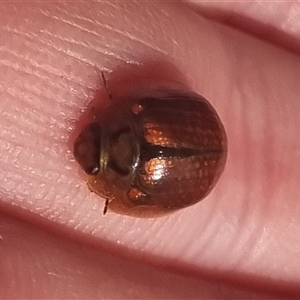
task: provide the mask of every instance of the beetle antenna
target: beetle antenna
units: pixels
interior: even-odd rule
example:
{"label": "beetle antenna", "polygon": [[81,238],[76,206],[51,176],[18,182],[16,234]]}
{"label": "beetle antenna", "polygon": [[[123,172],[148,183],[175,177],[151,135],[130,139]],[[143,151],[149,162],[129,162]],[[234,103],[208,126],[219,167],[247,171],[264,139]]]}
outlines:
{"label": "beetle antenna", "polygon": [[103,211],[103,215],[105,215],[107,213],[109,201],[109,198],[106,198],[106,199]]}
{"label": "beetle antenna", "polygon": [[101,71],[101,75],[103,82],[105,88],[108,95],[111,101],[112,99],[113,101],[112,96],[112,95],[107,86],[107,82],[103,71]]}

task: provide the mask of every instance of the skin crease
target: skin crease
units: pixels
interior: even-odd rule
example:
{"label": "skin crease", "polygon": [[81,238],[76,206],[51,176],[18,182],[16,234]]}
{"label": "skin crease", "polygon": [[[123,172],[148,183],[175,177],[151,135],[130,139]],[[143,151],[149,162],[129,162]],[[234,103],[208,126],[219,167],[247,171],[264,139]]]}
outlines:
{"label": "skin crease", "polygon": [[[79,3],[1,4],[0,63],[1,104],[0,109],[0,210],[0,298],[226,298],[277,298],[299,296],[300,260],[298,243],[300,212],[298,191],[300,140],[298,136],[300,125],[298,114],[300,108],[299,95],[300,62],[299,56],[233,29],[206,20],[181,3],[116,3],[85,4]],[[197,205],[159,219],[137,219],[109,213],[102,217],[103,202],[89,192],[70,151],[68,143],[84,110],[103,87],[96,68],[107,70],[109,86],[110,72],[121,66],[125,72],[141,67],[144,61],[166,60],[183,74],[192,90],[201,94],[211,102],[218,112],[225,126],[228,138],[228,162],[221,180],[211,195]]]}
{"label": "skin crease", "polygon": [[300,49],[300,25],[299,20],[300,16],[299,1],[273,1],[271,5],[269,1],[233,1],[221,0],[219,1],[206,2],[202,1],[187,1],[194,10],[198,10],[202,14],[225,24],[236,27],[251,34],[257,35],[261,38],[272,43],[279,45],[284,48],[299,53]]}

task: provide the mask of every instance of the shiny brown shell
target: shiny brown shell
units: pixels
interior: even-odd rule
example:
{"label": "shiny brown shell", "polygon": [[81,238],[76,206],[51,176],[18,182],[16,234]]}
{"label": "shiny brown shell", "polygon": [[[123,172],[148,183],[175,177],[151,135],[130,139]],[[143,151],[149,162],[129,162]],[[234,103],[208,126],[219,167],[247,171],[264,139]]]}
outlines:
{"label": "shiny brown shell", "polygon": [[202,97],[195,93],[179,89],[167,87],[162,87],[139,93],[128,95],[117,101],[113,101],[94,115],[92,122],[86,126],[76,139],[74,146],[74,156],[88,176],[88,185],[92,191],[108,200],[108,209],[123,214],[145,217],[152,217],[195,204],[205,197],[214,187],[224,168],[226,159],[227,147],[225,131],[223,126],[213,107]]}

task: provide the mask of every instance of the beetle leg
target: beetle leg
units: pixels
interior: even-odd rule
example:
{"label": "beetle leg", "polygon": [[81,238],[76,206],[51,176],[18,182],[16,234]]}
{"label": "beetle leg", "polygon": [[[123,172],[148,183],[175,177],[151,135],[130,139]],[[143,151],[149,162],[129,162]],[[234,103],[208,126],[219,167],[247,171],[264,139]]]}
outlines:
{"label": "beetle leg", "polygon": [[103,211],[103,214],[104,216],[107,212],[109,203],[109,200],[111,199],[107,198],[106,199]]}

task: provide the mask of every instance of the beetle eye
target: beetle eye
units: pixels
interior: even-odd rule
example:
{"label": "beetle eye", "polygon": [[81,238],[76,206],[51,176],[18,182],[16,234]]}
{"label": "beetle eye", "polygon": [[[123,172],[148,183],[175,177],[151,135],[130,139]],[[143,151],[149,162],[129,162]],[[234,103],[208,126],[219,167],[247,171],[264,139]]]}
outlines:
{"label": "beetle eye", "polygon": [[100,148],[101,131],[100,127],[98,123],[91,123],[84,129],[77,139],[74,145],[74,155],[76,159],[85,172],[90,175],[94,175],[98,173],[100,168],[99,162]]}
{"label": "beetle eye", "polygon": [[134,145],[133,135],[130,128],[123,128],[112,136],[110,140],[109,161],[108,163],[110,167],[119,173],[123,175],[128,175],[131,171],[134,160],[134,150],[133,143]]}

